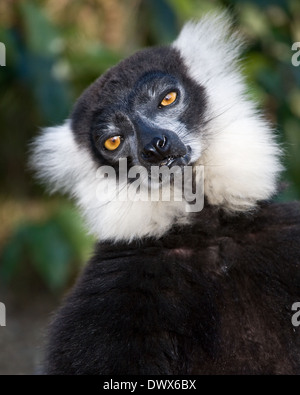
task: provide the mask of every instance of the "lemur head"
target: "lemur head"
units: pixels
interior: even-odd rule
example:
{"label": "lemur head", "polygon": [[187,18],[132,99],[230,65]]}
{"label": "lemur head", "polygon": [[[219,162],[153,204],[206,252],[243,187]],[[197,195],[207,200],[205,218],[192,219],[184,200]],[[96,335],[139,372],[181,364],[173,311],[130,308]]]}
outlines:
{"label": "lemur head", "polygon": [[169,164],[186,165],[200,158],[201,150],[201,140],[199,136],[204,125],[204,121],[206,102],[204,87],[195,83],[193,79],[189,77],[185,64],[178,50],[170,46],[143,50],[126,59],[116,66],[112,68],[89,87],[78,100],[71,116],[71,128],[78,144],[88,149],[96,164],[100,165],[107,164],[116,166],[120,158],[127,158],[129,165],[142,165],[148,169],[153,165],[159,166],[163,163]]}
{"label": "lemur head", "polygon": [[102,169],[113,168],[118,179],[120,175],[120,160],[126,160],[127,172],[137,165],[146,169],[148,184],[153,166],[181,169],[187,166],[204,166],[204,193],[209,204],[217,206],[229,212],[249,211],[255,207],[258,201],[270,198],[276,190],[276,180],[281,169],[280,152],[269,126],[263,119],[245,92],[245,86],[238,64],[241,42],[232,30],[226,14],[209,15],[197,23],[187,23],[174,43],[168,46],[143,50],[124,60],[96,80],[81,96],[75,105],[70,117],[63,125],[45,129],[35,141],[32,161],[40,177],[47,180],[53,190],[61,190],[72,195],[83,212],[90,230],[102,240],[129,240],[145,237],[161,237],[174,223],[188,223],[192,217],[186,208],[189,203],[184,198],[167,201],[135,200],[122,199],[122,194],[130,188],[131,183],[128,179],[117,192],[119,199],[115,199],[116,188],[111,188],[105,199],[101,199],[101,191],[110,187],[111,180],[107,177],[100,177]]}

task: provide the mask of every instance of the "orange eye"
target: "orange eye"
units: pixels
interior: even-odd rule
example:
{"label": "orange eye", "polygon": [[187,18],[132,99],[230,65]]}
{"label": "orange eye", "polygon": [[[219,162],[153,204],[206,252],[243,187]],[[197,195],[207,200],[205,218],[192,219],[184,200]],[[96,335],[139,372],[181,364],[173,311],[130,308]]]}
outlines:
{"label": "orange eye", "polygon": [[171,92],[167,94],[164,98],[160,104],[160,105],[165,107],[166,106],[170,105],[171,104],[175,101],[177,97],[177,93],[175,92]]}
{"label": "orange eye", "polygon": [[106,140],[104,144],[104,147],[108,150],[112,151],[118,148],[121,143],[121,137],[119,136],[115,136]]}

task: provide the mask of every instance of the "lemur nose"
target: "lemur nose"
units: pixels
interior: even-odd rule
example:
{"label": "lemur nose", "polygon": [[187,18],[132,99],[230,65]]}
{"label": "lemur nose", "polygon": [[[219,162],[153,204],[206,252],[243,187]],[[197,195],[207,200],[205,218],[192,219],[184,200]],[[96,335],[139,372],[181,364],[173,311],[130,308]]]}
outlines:
{"label": "lemur nose", "polygon": [[149,162],[154,163],[159,163],[164,159],[170,154],[171,146],[167,137],[163,135],[164,136],[152,138],[152,141],[145,146],[142,153],[143,157],[143,159]]}

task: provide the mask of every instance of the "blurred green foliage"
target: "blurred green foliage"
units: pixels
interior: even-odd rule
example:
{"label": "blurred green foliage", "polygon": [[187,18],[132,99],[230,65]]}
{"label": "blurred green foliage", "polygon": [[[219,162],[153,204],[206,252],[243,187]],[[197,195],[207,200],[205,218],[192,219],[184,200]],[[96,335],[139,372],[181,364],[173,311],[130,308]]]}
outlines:
{"label": "blurred green foliage", "polygon": [[26,264],[28,268],[36,273],[50,291],[55,292],[63,290],[80,267],[80,263],[85,259],[89,252],[90,248],[90,240],[86,235],[83,229],[81,220],[77,212],[68,205],[62,204],[49,218],[43,221],[35,222],[28,221],[24,223],[19,224],[4,247],[2,253],[0,269],[0,278],[3,283],[10,283],[14,275],[19,272],[23,274],[22,265]]}
{"label": "blurred green foliage", "polygon": [[[281,201],[300,198],[300,67],[293,66],[291,62],[293,42],[300,41],[300,0],[257,0],[253,1],[191,0],[81,0],[75,1],[68,0],[0,1],[0,41],[5,43],[7,51],[6,67],[0,69],[1,98],[0,105],[1,142],[0,147],[0,167],[1,199],[40,199],[42,205],[46,199],[42,187],[38,187],[27,169],[28,143],[41,126],[60,123],[67,117],[74,102],[83,89],[107,69],[126,56],[143,47],[171,42],[176,36],[184,22],[191,18],[198,18],[208,11],[226,7],[244,36],[248,46],[244,54],[244,71],[251,94],[265,110],[266,115],[278,131],[278,136],[286,151],[286,171],[282,178],[291,184],[280,197]],[[67,283],[74,267],[87,257],[92,241],[83,236],[82,227],[75,211],[62,201],[60,209],[50,212],[46,221],[28,222],[17,225],[9,238],[3,244],[0,267],[0,276],[8,281],[25,259],[29,260],[52,291],[60,289]]]}

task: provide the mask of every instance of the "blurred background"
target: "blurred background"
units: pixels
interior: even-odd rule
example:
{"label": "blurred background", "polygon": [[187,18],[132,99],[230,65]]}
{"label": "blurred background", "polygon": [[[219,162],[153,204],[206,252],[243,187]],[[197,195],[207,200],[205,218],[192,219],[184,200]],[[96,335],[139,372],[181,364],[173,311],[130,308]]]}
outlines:
{"label": "blurred background", "polygon": [[300,41],[300,0],[223,1],[219,0],[16,0],[0,0],[0,41],[6,45],[6,67],[0,67],[0,263],[0,301],[7,305],[7,327],[0,327],[0,374],[30,374],[35,372],[40,360],[46,325],[64,293],[69,289],[82,265],[91,253],[94,240],[87,235],[82,222],[72,202],[59,195],[49,197],[44,188],[35,182],[27,164],[29,143],[42,127],[61,123],[68,115],[74,101],[87,86],[110,66],[139,49],[147,46],[170,43],[176,36],[184,22],[191,18],[198,18],[208,11],[226,7],[249,44],[244,54],[244,73],[248,82],[250,92],[264,110],[267,117],[277,128],[279,140],[283,143],[286,151],[284,180],[288,186],[277,198],[281,202],[300,198],[300,68],[292,65],[292,44]]}

